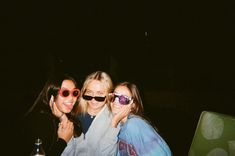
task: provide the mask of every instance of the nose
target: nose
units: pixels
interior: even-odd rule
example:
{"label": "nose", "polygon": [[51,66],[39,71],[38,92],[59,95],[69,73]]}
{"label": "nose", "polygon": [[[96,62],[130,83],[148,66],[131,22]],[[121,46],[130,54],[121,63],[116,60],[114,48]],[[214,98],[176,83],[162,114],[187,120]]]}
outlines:
{"label": "nose", "polygon": [[71,100],[75,98],[77,97],[75,97],[71,94],[70,93],[68,97],[67,95],[67,99]]}
{"label": "nose", "polygon": [[118,97],[116,97],[113,102],[117,104],[119,104],[119,100]]}
{"label": "nose", "polygon": [[96,102],[95,98],[92,98],[91,100],[92,102]]}

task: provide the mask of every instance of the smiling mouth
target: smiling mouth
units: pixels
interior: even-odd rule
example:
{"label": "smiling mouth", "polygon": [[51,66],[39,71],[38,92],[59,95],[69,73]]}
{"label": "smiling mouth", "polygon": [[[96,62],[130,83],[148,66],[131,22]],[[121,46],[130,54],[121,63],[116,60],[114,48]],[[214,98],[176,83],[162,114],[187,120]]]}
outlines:
{"label": "smiling mouth", "polygon": [[73,103],[71,102],[67,103],[64,103],[64,104],[67,108],[72,109],[73,107]]}

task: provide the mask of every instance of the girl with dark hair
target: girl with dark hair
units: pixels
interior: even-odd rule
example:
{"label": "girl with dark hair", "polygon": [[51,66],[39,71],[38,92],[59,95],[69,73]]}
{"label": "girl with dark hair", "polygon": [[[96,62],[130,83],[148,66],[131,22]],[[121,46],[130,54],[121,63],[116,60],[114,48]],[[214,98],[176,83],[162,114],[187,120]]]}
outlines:
{"label": "girl with dark hair", "polygon": [[42,139],[44,149],[47,156],[56,156],[61,154],[67,145],[67,144],[72,137],[80,136],[80,124],[75,121],[74,115],[77,105],[77,100],[80,95],[80,90],[78,89],[76,81],[71,77],[65,74],[57,74],[52,76],[45,85],[41,92],[37,98],[33,105],[25,115],[22,132],[24,137],[24,147],[26,147],[24,155],[29,155],[33,147],[35,139],[39,138]]}

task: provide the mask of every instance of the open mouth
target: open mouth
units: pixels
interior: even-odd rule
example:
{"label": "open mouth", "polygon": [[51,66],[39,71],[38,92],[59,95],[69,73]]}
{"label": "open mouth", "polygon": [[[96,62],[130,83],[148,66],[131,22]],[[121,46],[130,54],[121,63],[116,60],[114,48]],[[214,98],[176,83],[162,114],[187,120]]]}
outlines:
{"label": "open mouth", "polygon": [[73,107],[73,103],[69,102],[70,103],[64,103],[64,105],[66,108],[71,110]]}

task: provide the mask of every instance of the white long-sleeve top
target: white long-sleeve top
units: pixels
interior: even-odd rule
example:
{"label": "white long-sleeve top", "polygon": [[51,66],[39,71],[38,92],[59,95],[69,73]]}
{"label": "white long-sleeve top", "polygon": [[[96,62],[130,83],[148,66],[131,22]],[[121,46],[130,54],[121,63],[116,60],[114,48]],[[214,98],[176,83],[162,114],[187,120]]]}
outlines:
{"label": "white long-sleeve top", "polygon": [[103,109],[98,113],[90,126],[86,134],[82,133],[79,137],[75,138],[73,138],[68,142],[67,146],[63,152],[61,156],[116,156],[117,152],[117,136],[119,132],[120,128],[114,128],[111,123],[113,117],[111,112],[109,111],[107,106],[105,105]]}

